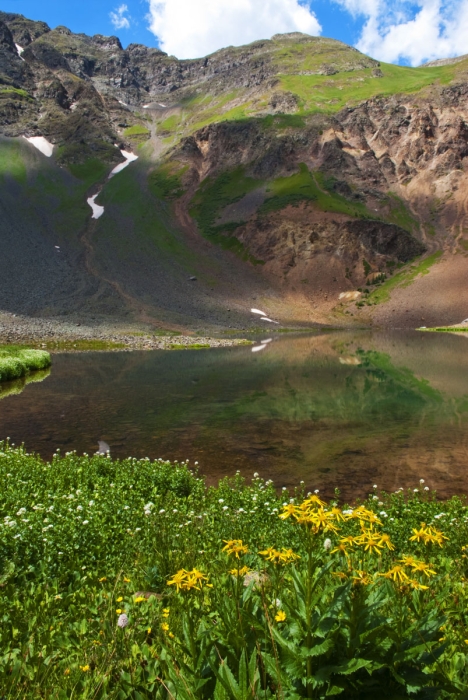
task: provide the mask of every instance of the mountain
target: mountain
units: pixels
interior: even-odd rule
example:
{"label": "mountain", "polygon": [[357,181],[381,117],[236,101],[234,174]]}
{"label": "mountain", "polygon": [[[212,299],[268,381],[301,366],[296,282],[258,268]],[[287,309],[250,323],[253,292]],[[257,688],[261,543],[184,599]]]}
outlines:
{"label": "mountain", "polygon": [[[133,44],[124,50],[117,37],[88,36],[0,11],[0,310],[39,316],[128,320],[169,328],[248,327],[259,323],[249,308],[258,307],[283,323],[375,324],[408,327],[459,322],[468,314],[467,257],[468,56],[414,69],[380,63],[337,40],[292,33],[240,47],[229,47],[202,59],[180,61],[154,48]],[[91,199],[104,210],[100,218],[92,218]],[[127,166],[108,177],[119,164]]]}

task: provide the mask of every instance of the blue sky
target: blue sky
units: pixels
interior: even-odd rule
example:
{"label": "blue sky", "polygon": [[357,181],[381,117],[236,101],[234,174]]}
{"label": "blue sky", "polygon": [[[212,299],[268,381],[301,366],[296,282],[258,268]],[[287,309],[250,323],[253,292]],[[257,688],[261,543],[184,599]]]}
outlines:
{"label": "blue sky", "polygon": [[468,0],[341,0],[40,0],[0,0],[0,10],[16,12],[33,19],[42,19],[52,27],[62,24],[77,32],[119,35],[124,47],[133,42],[159,47],[181,58],[200,57],[227,45],[238,45],[286,31],[300,31],[339,39],[382,61],[414,65],[438,58],[468,53]]}

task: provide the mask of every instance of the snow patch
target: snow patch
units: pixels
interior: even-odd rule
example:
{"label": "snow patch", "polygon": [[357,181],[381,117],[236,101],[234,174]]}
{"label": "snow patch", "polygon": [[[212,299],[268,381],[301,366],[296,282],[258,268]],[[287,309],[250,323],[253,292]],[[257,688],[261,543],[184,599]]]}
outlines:
{"label": "snow patch", "polygon": [[115,167],[110,173],[109,178],[113,177],[116,174],[120,172],[128,166],[132,162],[137,160],[138,156],[130,152],[122,150],[120,152],[126,160]]}
{"label": "snow patch", "polygon": [[252,347],[252,351],[253,353],[258,352],[266,348],[268,346],[266,345],[262,344],[257,346]]}
{"label": "snow patch", "polygon": [[22,53],[24,52],[24,48],[20,46],[17,44],[15,44],[15,46],[17,50],[18,55],[24,62],[24,60],[22,57]]}
{"label": "snow patch", "polygon": [[104,212],[104,207],[99,205],[95,203],[97,196],[101,193],[97,193],[96,195],[87,199],[87,202],[92,209],[93,213],[92,218],[95,219],[99,219],[102,215]]}
{"label": "snow patch", "polygon": [[256,314],[263,316],[264,316],[268,315],[264,312],[258,309],[252,308],[251,311],[251,313]]}
{"label": "snow patch", "polygon": [[260,320],[266,321],[272,323],[279,324],[279,322],[277,322],[267,317],[262,317]]}
{"label": "snow patch", "polygon": [[267,344],[271,342],[272,342],[272,338],[268,338],[268,339],[260,341],[262,345],[263,344]]}
{"label": "snow patch", "polygon": [[30,137],[22,136],[42,153],[47,157],[51,157],[53,153],[54,146],[43,137]]}
{"label": "snow patch", "polygon": [[128,106],[127,103],[124,102],[120,100],[117,101],[122,105],[126,107]]}

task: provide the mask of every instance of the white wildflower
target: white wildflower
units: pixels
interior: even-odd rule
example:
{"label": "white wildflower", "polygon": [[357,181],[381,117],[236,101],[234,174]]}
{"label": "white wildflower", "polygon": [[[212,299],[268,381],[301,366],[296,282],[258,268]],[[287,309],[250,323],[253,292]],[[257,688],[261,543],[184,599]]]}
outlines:
{"label": "white wildflower", "polygon": [[330,539],[328,537],[324,542],[324,548],[327,552],[328,551],[331,549],[332,543]]}
{"label": "white wildflower", "polygon": [[129,621],[127,616],[125,613],[121,613],[123,614],[120,614],[117,622],[118,627],[123,629],[124,628],[128,625]]}

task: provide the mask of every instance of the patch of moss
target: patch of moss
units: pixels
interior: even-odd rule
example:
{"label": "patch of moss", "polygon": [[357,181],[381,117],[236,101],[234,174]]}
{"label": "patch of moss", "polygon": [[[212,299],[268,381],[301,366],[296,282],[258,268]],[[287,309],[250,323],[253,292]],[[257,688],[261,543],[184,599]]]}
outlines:
{"label": "patch of moss", "polygon": [[140,124],[136,124],[124,130],[124,136],[128,138],[137,137],[142,137],[149,138],[150,132],[148,128]]}
{"label": "patch of moss", "polygon": [[0,179],[8,175],[21,184],[25,184],[27,180],[27,172],[25,163],[21,152],[20,143],[16,141],[9,141],[0,143]]}
{"label": "patch of moss", "polygon": [[259,210],[259,215],[263,215],[280,210],[290,205],[294,206],[303,201],[313,201],[317,207],[323,211],[327,211],[346,214],[353,217],[366,218],[374,218],[363,203],[348,200],[333,190],[334,179],[326,178],[320,171],[310,172],[306,164],[302,163],[299,166],[299,172],[287,177],[275,179],[266,190],[269,195]]}
{"label": "patch of moss", "polygon": [[225,224],[215,224],[221,211],[227,206],[240,200],[248,193],[263,185],[262,181],[247,177],[242,166],[232,171],[223,173],[215,178],[207,178],[201,185],[191,202],[190,214],[196,221],[203,236],[224,248],[230,250],[243,259],[255,264],[263,264],[263,261],[256,259],[246,251],[243,245],[235,236],[231,235],[243,222],[232,222]]}
{"label": "patch of moss", "polygon": [[368,296],[368,302],[375,304],[382,303],[389,300],[391,292],[398,287],[404,288],[409,286],[418,276],[428,274],[431,266],[437,262],[442,255],[442,251],[437,251],[423,260],[418,265],[410,264],[408,268],[400,271],[391,278],[387,280],[377,289]]}
{"label": "patch of moss", "polygon": [[24,99],[31,100],[29,101],[34,101],[34,98],[25,90],[16,88],[12,86],[0,86],[0,98],[5,97],[11,97],[23,100]]}
{"label": "patch of moss", "polygon": [[173,165],[169,164],[164,164],[152,172],[148,177],[148,184],[150,189],[155,196],[161,199],[173,200],[176,199],[184,194],[184,190],[181,183],[181,179],[183,175],[187,170],[188,166],[175,170]]}
{"label": "patch of moss", "polygon": [[170,349],[175,350],[183,350],[204,349],[212,347],[208,344],[193,343],[195,344],[183,345],[185,344],[172,344],[170,345]]}
{"label": "patch of moss", "polygon": [[78,179],[82,181],[88,188],[103,178],[107,172],[108,166],[96,158],[92,158],[80,164],[70,164],[69,167],[70,172]]}
{"label": "patch of moss", "polygon": [[389,192],[387,201],[390,210],[386,218],[388,221],[397,225],[409,232],[413,234],[419,232],[420,228],[419,222],[416,219],[411,213],[403,200],[394,193]]}
{"label": "patch of moss", "polygon": [[47,349],[58,352],[63,351],[105,351],[122,349],[126,347],[124,343],[118,343],[111,341],[87,339],[72,339],[70,340],[48,341],[45,344]]}

